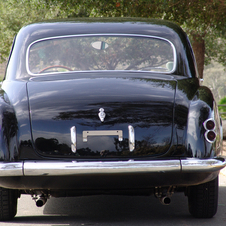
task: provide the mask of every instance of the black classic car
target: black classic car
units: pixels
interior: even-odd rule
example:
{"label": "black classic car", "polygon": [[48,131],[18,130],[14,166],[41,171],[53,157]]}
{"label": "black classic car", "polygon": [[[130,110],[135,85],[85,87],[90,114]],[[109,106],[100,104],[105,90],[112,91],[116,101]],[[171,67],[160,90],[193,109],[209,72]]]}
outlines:
{"label": "black classic car", "polygon": [[169,205],[174,192],[183,192],[188,198],[189,212],[195,217],[210,218],[216,214],[218,202],[218,174],[226,164],[221,154],[222,142],[222,127],[215,100],[211,92],[207,87],[201,86],[192,49],[189,41],[182,29],[173,23],[161,20],[116,18],[112,19],[99,18],[59,21],[50,21],[31,24],[22,28],[14,39],[4,79],[1,85],[0,98],[0,220],[11,220],[17,213],[17,201],[21,194],[31,195],[38,206],[43,206],[50,197],[65,197],[106,194],[117,195],[154,195],[164,204]]}

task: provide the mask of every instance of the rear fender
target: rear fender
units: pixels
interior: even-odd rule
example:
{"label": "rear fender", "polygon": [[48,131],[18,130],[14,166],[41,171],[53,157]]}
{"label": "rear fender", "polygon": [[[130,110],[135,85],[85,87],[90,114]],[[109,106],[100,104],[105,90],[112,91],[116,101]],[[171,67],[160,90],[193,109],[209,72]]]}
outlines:
{"label": "rear fender", "polygon": [[3,161],[10,161],[15,160],[16,157],[18,157],[18,150],[17,137],[18,125],[14,109],[13,108],[10,104],[7,96],[5,92],[1,89],[0,92],[0,160]]}
{"label": "rear fender", "polygon": [[[188,118],[187,129],[187,145],[188,155],[193,157],[200,158],[212,157],[217,155],[216,148],[215,149],[217,140],[213,143],[208,142],[205,138],[205,133],[206,131],[203,125],[204,121],[210,118],[214,118],[218,126],[219,120],[217,117],[218,112],[214,112],[216,111],[214,107],[215,102],[213,96],[211,92],[207,87],[201,86],[197,91],[194,97],[190,103]],[[218,137],[220,136],[220,132],[217,125],[216,128],[216,132]]]}

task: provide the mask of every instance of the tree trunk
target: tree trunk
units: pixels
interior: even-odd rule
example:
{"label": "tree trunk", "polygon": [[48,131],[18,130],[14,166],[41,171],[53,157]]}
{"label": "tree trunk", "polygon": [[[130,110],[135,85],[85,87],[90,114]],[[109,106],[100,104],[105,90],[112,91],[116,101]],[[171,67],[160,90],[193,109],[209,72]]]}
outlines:
{"label": "tree trunk", "polygon": [[199,75],[199,78],[203,78],[204,63],[205,53],[205,42],[202,36],[198,35],[193,35],[192,38],[192,45],[196,60],[197,64],[198,71]]}

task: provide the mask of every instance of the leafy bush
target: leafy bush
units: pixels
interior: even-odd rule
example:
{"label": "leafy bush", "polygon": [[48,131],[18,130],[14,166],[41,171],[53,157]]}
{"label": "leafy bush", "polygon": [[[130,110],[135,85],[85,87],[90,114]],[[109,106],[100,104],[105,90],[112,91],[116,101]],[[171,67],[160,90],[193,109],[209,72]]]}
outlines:
{"label": "leafy bush", "polygon": [[226,101],[226,96],[224,97],[219,101],[219,105],[225,105],[225,106],[219,106],[218,108],[220,113],[225,113],[225,114],[221,114],[222,119],[226,119]]}

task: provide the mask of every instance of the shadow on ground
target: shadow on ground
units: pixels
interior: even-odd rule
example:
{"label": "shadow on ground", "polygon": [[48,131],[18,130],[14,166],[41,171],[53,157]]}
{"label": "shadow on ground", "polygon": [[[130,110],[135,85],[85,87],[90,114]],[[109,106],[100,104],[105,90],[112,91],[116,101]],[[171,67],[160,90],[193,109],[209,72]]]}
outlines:
{"label": "shadow on ground", "polygon": [[95,196],[71,198],[51,198],[47,203],[44,209],[42,216],[33,216],[35,217],[27,216],[28,217],[22,216],[16,217],[13,222],[31,224],[49,224],[53,226],[64,225],[74,226],[81,225],[96,225],[100,226],[115,225],[147,225],[156,224],[169,226],[172,225],[195,225],[197,226],[205,224],[205,226],[210,225],[225,225],[226,221],[226,187],[220,187],[219,191],[221,199],[219,201],[218,212],[214,218],[210,219],[196,219],[191,217],[188,211],[188,207],[187,198],[181,193],[176,193],[172,198],[171,206],[163,206],[154,196],[148,197],[137,197],[115,196]]}

